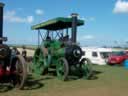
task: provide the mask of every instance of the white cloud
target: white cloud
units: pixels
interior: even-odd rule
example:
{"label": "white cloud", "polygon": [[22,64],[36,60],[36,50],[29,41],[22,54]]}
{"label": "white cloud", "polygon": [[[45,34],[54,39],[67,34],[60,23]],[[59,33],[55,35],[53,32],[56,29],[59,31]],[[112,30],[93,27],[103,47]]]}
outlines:
{"label": "white cloud", "polygon": [[[86,21],[95,21],[95,17],[82,17],[78,16],[78,20],[79,19]],[[69,18],[71,18],[71,16],[66,16]]]}
{"label": "white cloud", "polygon": [[32,23],[34,20],[33,16],[21,17],[16,15],[16,11],[12,10],[13,11],[9,11],[5,12],[4,17],[5,20],[9,22],[13,22],[14,24],[14,22],[19,23]]}
{"label": "white cloud", "polygon": [[87,39],[85,40],[90,39],[94,39],[94,36],[90,35],[86,35],[82,37],[84,38],[82,39]]}
{"label": "white cloud", "polygon": [[86,21],[87,19],[85,17],[81,17],[80,19]]}
{"label": "white cloud", "polygon": [[34,12],[38,15],[43,15],[44,12],[42,11],[44,10],[38,9]]}
{"label": "white cloud", "polygon": [[34,20],[33,16],[27,16],[27,21],[28,23],[32,23]]}
{"label": "white cloud", "polygon": [[128,13],[128,1],[118,0],[117,1],[113,10],[114,13]]}
{"label": "white cloud", "polygon": [[79,19],[86,21],[95,21],[95,17],[82,17]]}
{"label": "white cloud", "polygon": [[93,35],[85,35],[83,36],[79,36],[81,37],[77,39],[81,41],[87,40],[91,40],[95,38]]}
{"label": "white cloud", "polygon": [[89,20],[91,21],[95,21],[95,17],[90,17]]}
{"label": "white cloud", "polygon": [[17,8],[17,10],[22,11],[23,11],[23,8]]}

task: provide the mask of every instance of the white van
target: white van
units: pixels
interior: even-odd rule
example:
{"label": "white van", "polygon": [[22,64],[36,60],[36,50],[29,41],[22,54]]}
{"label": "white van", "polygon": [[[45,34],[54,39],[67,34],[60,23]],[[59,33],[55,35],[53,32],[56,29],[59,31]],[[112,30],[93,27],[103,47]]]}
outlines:
{"label": "white van", "polygon": [[113,51],[112,48],[104,48],[90,47],[82,47],[82,49],[85,53],[85,56],[84,54],[83,58],[87,58],[92,64],[104,65],[108,63],[105,63],[108,61],[106,61],[110,53]]}

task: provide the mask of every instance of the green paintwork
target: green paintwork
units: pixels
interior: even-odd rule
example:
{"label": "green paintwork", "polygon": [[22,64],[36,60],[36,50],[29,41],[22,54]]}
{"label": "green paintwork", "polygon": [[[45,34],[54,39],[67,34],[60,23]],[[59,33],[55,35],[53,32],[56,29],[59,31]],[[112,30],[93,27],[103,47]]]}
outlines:
{"label": "green paintwork", "polygon": [[[72,24],[72,18],[69,18],[60,17],[50,20],[47,21],[33,26],[30,28],[33,30],[41,29],[50,30],[61,30],[67,28],[71,28]],[[84,25],[84,21],[82,20],[78,20],[77,26],[78,25],[79,26]]]}
{"label": "green paintwork", "polygon": [[65,59],[67,58],[61,57],[58,61],[57,65],[56,66],[56,71],[58,79],[63,80],[64,81],[68,79],[69,71],[69,65],[67,60]]}
{"label": "green paintwork", "polygon": [[[57,64],[58,60],[60,57],[64,57],[64,50],[65,49],[61,48],[61,42],[57,41],[54,41],[54,40],[50,42],[49,41],[45,41],[45,42],[41,44],[45,44],[40,47],[41,48],[36,49],[34,56],[32,67],[33,72],[37,74],[38,75],[42,75],[40,74],[44,73],[45,69],[49,68],[51,66],[55,66]],[[48,52],[48,53],[45,57],[44,54],[42,51],[43,46],[44,47],[47,46]],[[51,63],[52,61],[52,65]]]}
{"label": "green paintwork", "polygon": [[56,69],[57,73],[59,79],[63,80],[64,70],[64,66],[63,62],[58,62]]}
{"label": "green paintwork", "polygon": [[[66,43],[65,43],[62,41],[51,39],[53,40],[47,40],[43,41],[41,45],[37,48],[35,52],[32,66],[32,70],[35,74],[40,75],[47,72],[51,69],[54,69],[56,71],[57,75],[58,78],[62,80],[67,80],[68,76],[68,75],[77,74],[79,76],[83,75],[82,76],[87,79],[91,76],[92,72],[90,64],[84,62],[83,60],[83,63],[81,59],[78,64],[68,65],[70,64],[69,62],[71,61],[67,61],[66,57],[65,56],[65,51]],[[51,32],[53,31],[65,29],[73,27],[72,26],[72,18],[67,18],[59,17],[54,19],[32,26],[33,31],[34,30],[43,29],[48,30],[52,30]],[[82,20],[78,20],[77,25],[78,26],[83,25],[84,23],[84,21]]]}
{"label": "green paintwork", "polygon": [[35,53],[33,59],[34,57],[32,66],[32,70],[35,74],[39,74],[38,75],[42,73],[44,66],[44,60],[42,51],[38,48],[39,49],[36,49]]}
{"label": "green paintwork", "polygon": [[[54,40],[50,41],[44,41],[41,46],[37,49],[36,50],[34,56],[32,67],[33,72],[36,74],[38,75],[36,76],[42,75],[42,73],[45,73],[46,69],[49,69],[53,67],[54,68],[56,68],[57,75],[59,79],[64,80],[68,79],[67,78],[65,75],[65,68],[67,68],[67,65],[66,67],[65,62],[60,63],[60,58],[64,58],[65,60],[65,52],[64,48],[61,47],[61,44],[63,44],[59,41]],[[68,64],[68,67],[70,67],[70,71],[71,73],[67,75],[75,74],[84,76],[82,77],[86,79],[90,78],[91,74],[92,76],[92,72],[91,65],[88,63],[82,63],[84,64],[78,64],[78,66],[74,65],[75,66],[69,66]],[[44,57],[44,52],[42,50],[43,46],[44,47],[47,46],[48,52],[49,53],[45,56]],[[79,66],[81,65],[81,67]],[[81,73],[82,71],[82,75]],[[69,72],[69,69],[68,70]]]}
{"label": "green paintwork", "polygon": [[86,64],[82,64],[81,69],[79,69],[83,71],[83,78],[88,79],[90,79],[93,74],[93,72],[92,67],[90,63],[84,63]]}

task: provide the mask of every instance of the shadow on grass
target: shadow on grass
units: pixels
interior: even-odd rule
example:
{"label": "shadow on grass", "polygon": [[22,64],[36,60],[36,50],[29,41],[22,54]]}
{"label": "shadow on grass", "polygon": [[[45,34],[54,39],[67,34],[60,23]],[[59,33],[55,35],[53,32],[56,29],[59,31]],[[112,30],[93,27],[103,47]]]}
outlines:
{"label": "shadow on grass", "polygon": [[94,80],[98,79],[98,76],[96,76],[103,73],[103,72],[95,70],[93,70],[92,75],[92,77],[87,80]]}
{"label": "shadow on grass", "polygon": [[93,70],[93,74],[96,75],[103,73],[103,72],[95,70]]}
{"label": "shadow on grass", "polygon": [[0,93],[7,92],[13,89],[13,87],[12,86],[8,84],[9,85],[4,84],[0,84]]}
{"label": "shadow on grass", "polygon": [[29,75],[23,89],[21,90],[34,90],[42,88],[44,85],[41,81],[44,80],[42,78],[36,79],[34,78],[30,75]]}
{"label": "shadow on grass", "polygon": [[[26,82],[23,89],[21,90],[34,90],[42,88],[44,85],[42,82],[44,80],[48,80],[54,78],[52,77],[48,77],[44,76],[46,77],[43,76],[43,78],[36,78],[31,75],[28,75],[28,79],[27,77]],[[8,83],[0,83],[0,93],[7,92],[15,88],[12,84]]]}
{"label": "shadow on grass", "polygon": [[[65,81],[69,81],[81,79],[90,80],[94,80],[98,79],[98,74],[102,74],[103,72],[95,70],[93,70],[92,75],[88,78],[87,79],[85,75],[84,79],[82,75],[79,74],[82,74],[78,71],[73,72],[69,74],[68,79]],[[44,80],[52,79],[57,77],[56,72],[57,71],[51,70],[53,71],[49,71],[48,75],[50,76],[54,76],[52,77],[45,77]]]}
{"label": "shadow on grass", "polygon": [[[101,71],[93,70],[92,75],[91,74],[89,78],[86,78],[86,76],[84,77],[83,78],[82,74],[78,71],[73,72],[68,75],[68,79],[65,81],[70,81],[82,79],[89,80],[94,80],[98,79],[98,75],[104,73]],[[56,79],[57,76],[55,71],[53,71],[48,74],[51,75],[55,77]],[[81,74],[81,75],[80,76],[80,74]]]}

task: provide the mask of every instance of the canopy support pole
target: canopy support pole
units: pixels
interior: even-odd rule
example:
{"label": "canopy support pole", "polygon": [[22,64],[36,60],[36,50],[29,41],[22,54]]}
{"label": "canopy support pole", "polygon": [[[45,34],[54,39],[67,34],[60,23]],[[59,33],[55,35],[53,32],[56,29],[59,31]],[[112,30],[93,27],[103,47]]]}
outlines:
{"label": "canopy support pole", "polygon": [[38,47],[39,49],[40,41],[40,35],[39,37],[40,33],[40,30],[38,30]]}

